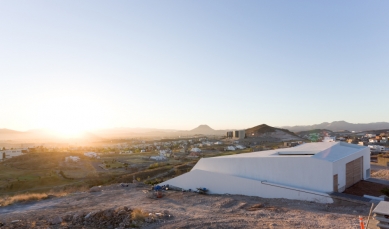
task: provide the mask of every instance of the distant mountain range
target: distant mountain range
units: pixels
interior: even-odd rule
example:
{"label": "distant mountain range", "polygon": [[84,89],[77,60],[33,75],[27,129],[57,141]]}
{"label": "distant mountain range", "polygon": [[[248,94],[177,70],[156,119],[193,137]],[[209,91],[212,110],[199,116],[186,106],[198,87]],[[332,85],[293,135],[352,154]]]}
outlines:
{"label": "distant mountain range", "polygon": [[[214,135],[221,136],[225,135],[228,130],[216,130],[206,125],[200,125],[194,129],[188,130],[161,129],[145,128],[121,128],[103,129],[94,131],[86,132],[72,139],[81,139],[90,142],[95,142],[107,139],[146,137],[154,137],[158,138],[163,137],[180,137],[199,135]],[[355,124],[342,121],[336,121],[331,123],[326,122],[319,124],[303,126],[286,126],[279,128],[275,128],[264,124],[253,127],[246,130],[246,134],[249,132],[254,135],[266,133],[278,132],[282,132],[291,136],[295,136],[294,133],[304,131],[319,129],[323,129],[337,132],[346,130],[349,131],[364,131],[389,129],[389,122],[382,122],[362,124]],[[0,141],[15,141],[28,140],[32,141],[39,140],[62,140],[66,139],[54,134],[50,131],[45,129],[37,129],[23,132],[7,129],[0,129]]]}
{"label": "distant mountain range", "polygon": [[95,131],[91,132],[97,135],[107,138],[113,138],[136,137],[175,137],[182,136],[205,135],[225,135],[227,130],[217,130],[213,129],[207,125],[201,125],[191,130],[186,131],[186,130],[163,129],[159,129],[133,128],[121,128],[107,129]]}
{"label": "distant mountain range", "polygon": [[64,138],[55,134],[51,131],[44,129],[37,129],[26,131],[18,131],[7,129],[0,129],[0,141],[15,141],[28,140],[32,141],[39,140],[58,140],[75,139],[91,141],[100,141],[105,139],[124,138],[147,137],[174,137],[183,136],[206,135],[225,135],[227,130],[215,130],[207,125],[201,125],[189,131],[182,130],[164,129],[142,128],[118,128],[104,129],[86,132],[84,132],[76,137],[72,138]]}
{"label": "distant mountain range", "polygon": [[182,135],[197,135],[201,134],[206,135],[225,135],[227,131],[228,130],[215,130],[210,127],[207,125],[199,125],[199,126],[191,130],[187,131],[181,131],[177,132],[180,133]]}
{"label": "distant mountain range", "polygon": [[387,122],[363,123],[365,124],[357,123],[358,124],[350,123],[349,123],[345,121],[333,121],[335,122],[327,123],[329,122],[324,122],[320,124],[309,125],[303,126],[284,126],[280,128],[288,129],[289,131],[296,132],[312,130],[317,129],[325,129],[330,130],[335,132],[339,131],[343,131],[345,130],[358,132],[359,131],[366,131],[373,130],[388,129],[389,127],[389,123]]}

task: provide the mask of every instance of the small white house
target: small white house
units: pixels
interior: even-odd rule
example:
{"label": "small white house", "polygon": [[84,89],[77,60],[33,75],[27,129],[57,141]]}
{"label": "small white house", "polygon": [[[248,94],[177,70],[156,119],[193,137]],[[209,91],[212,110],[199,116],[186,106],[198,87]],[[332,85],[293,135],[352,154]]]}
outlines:
{"label": "small white house", "polygon": [[235,147],[236,149],[240,149],[241,150],[247,148],[244,146],[240,145],[236,145]]}
{"label": "small white house", "polygon": [[168,159],[164,156],[158,155],[160,156],[151,156],[150,159],[160,161]]}
{"label": "small white house", "polygon": [[377,140],[375,139],[369,139],[369,142],[372,143],[377,143]]}
{"label": "small white house", "polygon": [[331,137],[327,136],[323,138],[322,142],[335,142],[335,137]]}
{"label": "small white house", "polygon": [[92,152],[87,152],[83,154],[85,155],[85,156],[93,158],[98,158],[100,157],[96,154],[98,153]]}
{"label": "small white house", "polygon": [[67,156],[69,157],[65,157],[65,162],[79,162],[80,160],[81,159],[77,156]]}
{"label": "small white house", "polygon": [[283,198],[312,201],[324,203],[332,203],[333,201],[329,194],[333,192],[341,192],[359,181],[370,177],[370,151],[368,147],[340,142],[321,142],[317,143],[307,143],[295,147],[233,155],[200,159],[190,172],[161,183],[160,185],[172,185],[180,188],[196,190],[199,186],[209,189],[209,193],[222,194],[226,193],[261,197],[266,198]]}
{"label": "small white house", "polygon": [[227,151],[233,151],[237,149],[233,146],[228,146],[224,149]]}
{"label": "small white house", "polygon": [[381,152],[385,151],[385,147],[384,146],[374,145],[370,145],[367,147],[369,147],[371,152]]}
{"label": "small white house", "polygon": [[201,149],[197,148],[193,148],[189,151],[192,152],[201,152]]}

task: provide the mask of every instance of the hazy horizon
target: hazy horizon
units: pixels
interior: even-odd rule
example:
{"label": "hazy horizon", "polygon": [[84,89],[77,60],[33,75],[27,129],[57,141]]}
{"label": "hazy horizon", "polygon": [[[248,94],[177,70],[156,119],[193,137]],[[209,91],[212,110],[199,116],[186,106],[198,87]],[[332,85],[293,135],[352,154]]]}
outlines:
{"label": "hazy horizon", "polygon": [[[306,126],[310,126],[317,125],[325,123],[341,122],[345,122],[353,124],[362,124],[379,123],[383,122],[388,123],[389,123],[389,122],[383,121],[376,122],[360,123],[361,122],[353,123],[349,122],[346,120],[338,120],[336,121],[325,121],[318,123],[309,124],[295,125],[286,125],[282,126],[278,125],[270,125],[266,123],[258,123],[251,126],[244,127],[238,128],[214,128],[213,125],[209,124],[198,124],[198,125],[188,129],[180,128],[175,129],[173,128],[160,128],[132,127],[112,127],[93,129],[88,129],[81,131],[84,132],[89,132],[106,130],[121,129],[130,129],[137,130],[135,129],[143,130],[147,130],[168,131],[188,131],[204,125],[209,127],[215,130],[224,130],[241,129],[245,129],[264,124],[274,127],[287,127]],[[21,132],[36,131],[55,131],[55,129],[45,128],[39,128],[23,130],[12,129],[8,128],[4,128],[0,127],[0,129],[7,129]]]}
{"label": "hazy horizon", "polygon": [[[346,120],[352,123],[365,123],[386,121],[388,113],[381,110],[389,82],[387,75],[389,71],[389,16],[387,12],[389,2],[335,1],[318,2],[314,1],[126,1],[106,2],[101,1],[2,1],[0,11],[0,28],[4,36],[0,37],[0,52],[2,87],[2,98],[0,102],[0,127],[14,130],[53,129],[68,136],[85,130],[130,127],[169,129],[193,129],[203,122],[215,129],[241,129],[264,123],[273,126],[288,126],[317,124],[330,120]],[[372,108],[377,108],[377,112],[372,113]]]}

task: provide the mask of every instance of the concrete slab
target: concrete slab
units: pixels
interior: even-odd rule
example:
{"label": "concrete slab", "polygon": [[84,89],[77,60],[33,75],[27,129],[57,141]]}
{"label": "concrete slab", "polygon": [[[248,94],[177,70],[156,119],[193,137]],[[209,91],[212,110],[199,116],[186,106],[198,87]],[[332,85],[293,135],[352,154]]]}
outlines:
{"label": "concrete slab", "polygon": [[381,201],[375,208],[373,211],[373,213],[379,214],[382,215],[389,215],[389,202],[385,201]]}

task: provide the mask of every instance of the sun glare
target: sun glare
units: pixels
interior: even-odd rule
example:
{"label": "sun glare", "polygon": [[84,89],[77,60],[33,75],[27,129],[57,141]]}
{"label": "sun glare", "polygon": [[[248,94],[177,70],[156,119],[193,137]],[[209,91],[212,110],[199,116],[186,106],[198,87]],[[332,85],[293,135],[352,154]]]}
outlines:
{"label": "sun glare", "polygon": [[79,95],[75,96],[57,97],[43,102],[42,107],[40,120],[38,121],[40,125],[52,131],[54,135],[63,138],[76,138],[82,136],[87,131],[98,128],[103,124],[106,119],[104,111],[101,110],[102,105],[97,98],[89,98],[86,96]]}
{"label": "sun glare", "polygon": [[52,129],[55,135],[58,135],[59,137],[68,138],[74,138],[81,137],[84,132],[88,130],[86,130],[72,125],[65,125],[61,126],[53,127]]}

